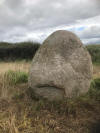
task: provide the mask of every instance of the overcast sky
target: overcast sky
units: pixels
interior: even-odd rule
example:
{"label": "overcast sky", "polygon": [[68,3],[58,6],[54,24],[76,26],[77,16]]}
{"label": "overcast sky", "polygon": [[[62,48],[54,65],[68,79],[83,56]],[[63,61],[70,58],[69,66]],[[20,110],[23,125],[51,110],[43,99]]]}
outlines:
{"label": "overcast sky", "polygon": [[89,43],[99,43],[100,45],[100,0],[0,0],[0,41],[16,42],[23,41],[31,40],[41,42],[49,35],[54,31],[57,30],[62,30],[62,29],[71,31],[75,33],[80,37],[84,44]]}

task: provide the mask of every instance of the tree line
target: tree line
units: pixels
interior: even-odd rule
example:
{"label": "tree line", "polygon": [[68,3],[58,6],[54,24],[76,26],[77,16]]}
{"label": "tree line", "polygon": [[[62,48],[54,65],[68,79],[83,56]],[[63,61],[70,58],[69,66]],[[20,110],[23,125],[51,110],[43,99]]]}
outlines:
{"label": "tree line", "polygon": [[[23,60],[23,59],[27,60],[31,60],[34,56],[36,52],[40,46],[41,45],[40,43],[27,41],[27,42],[11,43],[4,42],[0,42],[0,60],[5,61],[7,61],[12,60],[10,61],[19,60]],[[94,63],[100,63],[100,45],[95,45],[96,44],[92,45],[87,45],[86,47],[89,52],[91,56],[93,64]]]}
{"label": "tree line", "polygon": [[0,60],[3,60],[7,61],[12,60],[12,61],[17,60],[23,60],[21,59],[31,60],[34,56],[36,52],[40,46],[40,44],[36,42],[26,42],[14,43],[0,42]]}
{"label": "tree line", "polygon": [[100,45],[99,44],[97,45],[93,44],[95,45],[87,45],[86,47],[89,52],[91,56],[92,60],[93,63],[100,64]]}

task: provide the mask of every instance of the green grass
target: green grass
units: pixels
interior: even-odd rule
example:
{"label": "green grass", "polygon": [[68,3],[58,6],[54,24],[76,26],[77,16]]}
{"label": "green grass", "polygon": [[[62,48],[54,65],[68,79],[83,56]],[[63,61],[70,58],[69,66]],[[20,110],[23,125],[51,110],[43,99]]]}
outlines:
{"label": "green grass", "polygon": [[90,90],[89,88],[88,94],[89,98],[95,100],[96,101],[100,101],[100,78],[96,78],[98,79],[94,79],[91,83]]}
{"label": "green grass", "polygon": [[9,84],[14,85],[22,83],[26,83],[28,80],[28,74],[26,72],[16,71],[8,70],[10,71],[6,72],[4,76],[9,83]]}

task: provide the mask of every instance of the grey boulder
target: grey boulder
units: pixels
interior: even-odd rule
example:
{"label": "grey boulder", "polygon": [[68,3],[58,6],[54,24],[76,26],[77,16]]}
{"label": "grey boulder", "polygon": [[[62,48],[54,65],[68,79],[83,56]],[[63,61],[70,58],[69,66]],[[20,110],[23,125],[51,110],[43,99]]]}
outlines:
{"label": "grey boulder", "polygon": [[88,52],[80,40],[76,35],[71,32],[62,30],[59,30],[50,35],[43,43],[40,47],[35,56],[32,62],[29,72],[29,85],[33,90],[36,95],[45,98],[52,101],[53,100],[61,100],[64,98],[70,98],[78,96],[87,92],[89,88],[92,76],[92,63],[91,58]]}

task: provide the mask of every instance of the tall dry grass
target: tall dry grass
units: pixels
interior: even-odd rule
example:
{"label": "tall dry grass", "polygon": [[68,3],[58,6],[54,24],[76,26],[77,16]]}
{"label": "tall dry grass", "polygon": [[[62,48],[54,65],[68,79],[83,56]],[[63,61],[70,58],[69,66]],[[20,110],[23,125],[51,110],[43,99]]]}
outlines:
{"label": "tall dry grass", "polygon": [[[94,91],[90,92],[90,94],[86,96],[81,97],[75,100],[69,100],[57,103],[55,102],[49,102],[45,100],[41,99],[42,100],[34,99],[32,96],[30,99],[30,95],[25,96],[25,89],[27,90],[28,88],[27,83],[15,84],[10,84],[13,82],[12,78],[13,77],[9,78],[4,75],[6,71],[8,75],[8,71],[11,70],[15,71],[15,76],[17,71],[18,72],[28,72],[30,66],[30,62],[11,62],[7,63],[1,62],[0,65],[0,98],[0,133],[100,133],[94,131],[100,131],[100,121],[99,123],[100,115],[100,109],[99,94],[97,99],[97,92]],[[94,66],[94,78],[99,77],[100,67],[98,66]]]}
{"label": "tall dry grass", "polygon": [[[26,80],[27,76],[26,78],[27,75],[26,74],[28,73],[30,65],[30,62],[27,62],[24,61],[20,62],[0,62],[0,97],[3,98],[7,98],[7,99],[11,98],[12,94],[16,93],[15,94],[19,91],[21,90],[15,88],[18,88],[17,85],[13,85],[11,87],[11,82],[15,82],[13,84],[15,83],[16,84],[16,82],[20,82],[20,80]],[[24,79],[21,79],[22,78]]]}
{"label": "tall dry grass", "polygon": [[20,71],[28,72],[29,71],[30,63],[31,62],[21,61],[17,61],[15,62],[0,62],[0,74],[4,73],[9,70]]}

